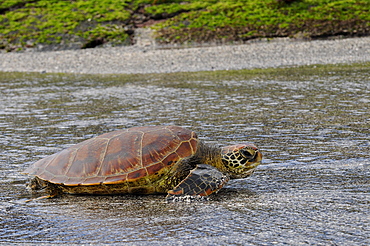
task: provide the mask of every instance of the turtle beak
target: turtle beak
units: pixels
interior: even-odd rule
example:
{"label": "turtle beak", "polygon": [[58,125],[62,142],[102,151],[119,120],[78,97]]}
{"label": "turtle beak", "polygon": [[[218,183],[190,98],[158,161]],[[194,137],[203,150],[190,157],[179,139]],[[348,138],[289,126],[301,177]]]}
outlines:
{"label": "turtle beak", "polygon": [[[246,172],[244,174],[242,178],[246,178],[252,175],[256,169],[257,167],[257,166],[261,164],[262,156],[261,152],[257,149],[255,150],[254,151],[253,158],[252,158],[247,162],[246,167],[247,165],[249,170]],[[240,178],[239,176],[238,178]]]}
{"label": "turtle beak", "polygon": [[255,152],[254,157],[254,161],[257,162],[261,162],[263,156],[261,152],[257,149]]}

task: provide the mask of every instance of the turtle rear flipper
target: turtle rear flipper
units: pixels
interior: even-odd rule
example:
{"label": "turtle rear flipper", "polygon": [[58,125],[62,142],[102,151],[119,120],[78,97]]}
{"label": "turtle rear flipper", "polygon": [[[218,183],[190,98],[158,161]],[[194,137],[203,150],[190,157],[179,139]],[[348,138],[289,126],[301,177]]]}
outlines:
{"label": "turtle rear flipper", "polygon": [[217,191],[223,187],[229,179],[229,177],[221,172],[216,168],[212,166],[204,164],[198,164],[196,168],[190,171],[189,175],[172,190],[168,191],[167,199],[170,200],[177,197],[190,196],[196,197],[199,196],[207,196]]}

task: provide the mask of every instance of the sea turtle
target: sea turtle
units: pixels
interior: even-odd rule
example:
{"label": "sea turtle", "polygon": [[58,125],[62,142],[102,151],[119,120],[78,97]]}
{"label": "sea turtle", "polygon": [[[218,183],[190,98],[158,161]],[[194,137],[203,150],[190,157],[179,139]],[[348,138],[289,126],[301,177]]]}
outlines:
{"label": "sea turtle", "polygon": [[209,195],[217,191],[230,179],[244,178],[250,176],[261,162],[262,155],[256,146],[250,143],[221,147],[207,145],[199,140],[195,132],[178,126],[143,126],[109,132],[77,144],[38,161],[28,168],[24,172],[35,176],[28,185],[34,190],[47,188],[51,197],[61,193],[78,194],[92,194],[103,195],[132,193],[143,194],[166,193],[168,199],[184,196],[196,197]]}

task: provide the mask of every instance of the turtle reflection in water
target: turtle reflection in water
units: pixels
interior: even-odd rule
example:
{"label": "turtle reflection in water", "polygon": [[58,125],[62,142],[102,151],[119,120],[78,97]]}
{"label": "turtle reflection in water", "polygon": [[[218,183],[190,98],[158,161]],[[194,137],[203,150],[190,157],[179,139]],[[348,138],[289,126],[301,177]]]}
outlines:
{"label": "turtle reflection in water", "polygon": [[52,197],[61,193],[106,195],[132,193],[141,194],[167,193],[167,199],[181,197],[200,197],[207,196],[221,189],[229,179],[244,178],[250,176],[261,162],[262,155],[254,144],[240,144],[223,147],[210,146],[203,143],[198,139],[195,132],[178,126],[144,126],[110,132],[82,142],[38,161],[24,172],[35,176],[29,186],[34,190],[46,188]]}

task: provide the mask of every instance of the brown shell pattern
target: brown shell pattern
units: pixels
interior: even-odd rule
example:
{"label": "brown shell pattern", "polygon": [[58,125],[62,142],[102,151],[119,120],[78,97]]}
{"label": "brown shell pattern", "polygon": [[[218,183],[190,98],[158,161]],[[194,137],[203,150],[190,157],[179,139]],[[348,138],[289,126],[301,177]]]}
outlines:
{"label": "brown shell pattern", "polygon": [[169,168],[177,162],[186,157],[192,156],[196,152],[198,140],[196,133],[178,126],[147,126],[145,127],[137,127],[106,133],[91,139],[82,142],[53,155],[47,157],[38,161],[25,171],[25,172],[39,177],[52,183],[71,186],[84,185],[117,184],[129,181],[133,181],[156,173],[164,168]]}

